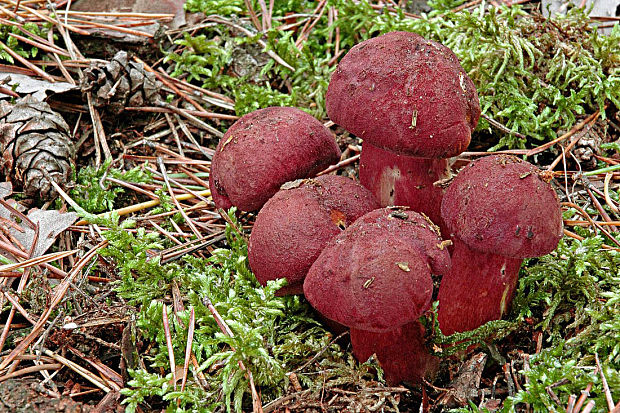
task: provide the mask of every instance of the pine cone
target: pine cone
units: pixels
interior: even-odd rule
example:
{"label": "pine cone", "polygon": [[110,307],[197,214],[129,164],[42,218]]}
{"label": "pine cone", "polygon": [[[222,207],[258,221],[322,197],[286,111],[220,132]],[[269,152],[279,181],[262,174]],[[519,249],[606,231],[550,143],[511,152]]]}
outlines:
{"label": "pine cone", "polygon": [[70,180],[72,167],[75,161],[75,149],[71,139],[68,125],[60,115],[52,110],[47,103],[37,101],[30,96],[18,100],[14,105],[4,101],[0,102],[0,152],[2,156],[0,160],[0,171],[10,179],[15,187],[22,188],[27,196],[44,200],[52,199],[58,195],[49,181],[50,178],[61,187],[65,187]]}
{"label": "pine cone", "polygon": [[[587,170],[591,170],[597,167],[597,159],[595,155],[600,155],[600,146],[602,142],[601,134],[597,133],[596,128],[592,128],[589,133],[587,133],[578,140],[573,151],[574,156],[576,161],[578,161],[582,169]],[[604,132],[602,136],[606,136]]]}
{"label": "pine cone", "polygon": [[84,71],[85,76],[81,86],[84,92],[91,91],[94,100],[93,105],[99,108],[103,107],[115,114],[121,113],[126,106],[142,106],[156,103],[159,99],[159,94],[162,84],[156,79],[155,75],[145,70],[142,64],[134,62],[129,62],[127,52],[119,51],[112,60],[104,65],[93,66]]}

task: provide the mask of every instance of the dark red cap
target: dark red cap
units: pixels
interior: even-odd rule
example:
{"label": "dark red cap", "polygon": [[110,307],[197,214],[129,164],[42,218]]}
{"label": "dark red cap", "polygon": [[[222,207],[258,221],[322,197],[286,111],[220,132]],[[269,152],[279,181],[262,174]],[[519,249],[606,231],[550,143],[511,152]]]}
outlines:
{"label": "dark red cap", "polygon": [[445,274],[449,268],[450,260],[448,252],[441,240],[434,225],[425,217],[415,212],[386,208],[373,211],[361,217],[341,234],[329,242],[308,273],[304,285],[304,292],[311,305],[326,317],[352,328],[377,332],[389,331],[416,320],[429,308],[433,290],[432,274]]}
{"label": "dark red cap", "polygon": [[563,223],[560,205],[556,194],[543,172],[531,164],[513,156],[505,155],[495,155],[481,158],[472,162],[461,170],[445,192],[441,208],[441,214],[452,236],[456,236],[471,248],[484,252],[516,258],[524,258],[544,255],[554,250],[563,234]]}
{"label": "dark red cap", "polygon": [[332,121],[342,126],[348,131],[378,147],[411,156],[429,158],[444,158],[454,156],[464,151],[469,144],[471,133],[477,124],[480,113],[478,96],[473,83],[461,66],[455,54],[445,46],[410,32],[392,32],[365,41],[355,46],[343,57],[331,78],[326,97],[327,112]]}
{"label": "dark red cap", "polygon": [[217,207],[227,208],[233,205],[244,211],[259,210],[269,198],[274,195],[285,182],[312,176],[339,160],[340,151],[330,130],[315,118],[300,109],[289,107],[270,107],[252,112],[237,120],[228,130],[219,143],[213,156],[209,183]]}
{"label": "dark red cap", "polygon": [[260,283],[264,285],[270,280],[286,278],[289,284],[278,292],[283,293],[299,294],[303,292],[303,281],[309,269],[329,241],[364,214],[380,207],[372,194],[365,188],[351,179],[341,176],[325,175],[317,178],[296,181],[288,183],[265,204],[258,214],[250,237],[248,258],[251,269]]}

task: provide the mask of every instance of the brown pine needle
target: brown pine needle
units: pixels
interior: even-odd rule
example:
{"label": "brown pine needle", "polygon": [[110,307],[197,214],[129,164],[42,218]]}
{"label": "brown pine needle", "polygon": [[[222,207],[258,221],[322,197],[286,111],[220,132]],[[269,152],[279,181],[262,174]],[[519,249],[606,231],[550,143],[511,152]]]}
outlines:
{"label": "brown pine needle", "polygon": [[173,376],[173,382],[174,388],[176,391],[177,383],[176,370],[176,366],[170,328],[169,324],[167,308],[165,302],[162,307],[162,316],[164,332],[165,336],[169,359],[170,368]]}
{"label": "brown pine needle", "polygon": [[536,148],[529,150],[526,154],[526,156],[531,156],[539,153],[544,151],[557,143],[562,141],[572,136],[584,127],[589,123],[595,120],[601,113],[597,111],[586,118],[573,127],[570,131],[551,141],[544,144]]}
{"label": "brown pine needle", "polygon": [[19,269],[24,269],[39,265],[43,263],[48,263],[80,252],[80,250],[75,250],[65,251],[47,254],[45,255],[29,259],[24,261],[11,264],[1,265],[0,268],[0,273],[7,271],[11,271]]}
{"label": "brown pine needle", "polygon": [[3,376],[0,376],[0,383],[7,380],[24,375],[44,370],[57,370],[61,368],[63,364],[51,363],[42,364],[25,368]]}
{"label": "brown pine needle", "polygon": [[183,374],[181,386],[181,393],[184,389],[186,384],[191,356],[192,354],[192,346],[194,333],[195,323],[195,313],[194,308],[192,305],[190,308],[190,314],[188,330],[188,335],[186,348],[184,365],[183,370]]}
{"label": "brown pine needle", "polygon": [[95,375],[83,367],[76,363],[45,348],[44,353],[45,354],[64,365],[78,374],[99,388],[107,393],[112,390],[102,382],[99,377]]}
{"label": "brown pine needle", "polygon": [[[260,400],[260,397],[256,389],[251,371],[245,366],[241,360],[239,360],[239,367],[246,372],[249,381],[253,404],[253,413],[263,413],[262,404]],[[234,335],[232,331],[221,316],[208,297],[203,298],[204,305],[208,308],[222,332],[229,337],[233,337]],[[234,351],[237,351],[232,347],[230,348]]]}
{"label": "brown pine needle", "polygon": [[98,244],[84,255],[75,265],[62,282],[55,287],[51,301],[46,310],[36,323],[32,330],[11,352],[8,356],[5,356],[0,364],[0,370],[5,368],[18,356],[23,354],[31,343],[36,339],[55,308],[62,300],[74,280],[84,267],[96,254],[99,249],[106,246],[107,240]]}
{"label": "brown pine needle", "polygon": [[601,366],[600,360],[597,352],[595,352],[595,361],[601,377],[601,381],[605,395],[606,401],[610,412],[614,409],[614,403],[610,389],[603,370]]}

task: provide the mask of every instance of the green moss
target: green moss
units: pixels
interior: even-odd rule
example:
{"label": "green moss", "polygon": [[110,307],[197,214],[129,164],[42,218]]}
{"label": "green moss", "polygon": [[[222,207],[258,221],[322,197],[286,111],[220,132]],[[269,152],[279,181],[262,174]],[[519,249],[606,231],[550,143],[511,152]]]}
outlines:
{"label": "green moss", "polygon": [[[175,62],[175,74],[190,73],[190,79],[200,80],[205,87],[219,88],[225,93],[239,95],[235,110],[240,115],[268,105],[296,105],[304,108],[317,117],[325,117],[324,98],[331,73],[336,66],[327,64],[333,57],[336,27],[340,33],[340,49],[346,50],[365,39],[395,30],[412,31],[445,44],[455,52],[477,87],[483,112],[523,135],[525,139],[510,135],[500,136],[494,148],[524,148],[556,137],[557,131],[570,129],[580,115],[600,109],[603,117],[605,104],[620,108],[620,26],[616,25],[609,36],[602,36],[589,26],[587,17],[582,10],[572,9],[567,16],[547,20],[526,12],[521,6],[480,8],[473,11],[454,12],[450,10],[462,1],[437,1],[429,3],[435,10],[419,19],[408,18],[402,11],[375,10],[365,1],[329,0],[328,5],[337,8],[339,18],[329,27],[326,13],[320,18],[299,51],[295,44],[296,37],[292,31],[271,30],[266,33],[268,49],[273,50],[296,70],[292,71],[270,59],[260,67],[260,79],[239,78],[226,74],[232,62],[231,50],[235,45],[256,43],[257,37],[250,38],[233,36],[227,26],[205,29],[205,34],[177,42],[188,47],[181,55],[169,54],[168,59]],[[302,2],[282,2],[282,9],[275,8],[277,16],[287,12],[308,12],[315,7]],[[479,130],[489,129],[484,119],[480,123]],[[205,3],[202,10],[211,10]]]}
{"label": "green moss", "polygon": [[[113,258],[119,269],[120,282],[117,286],[118,293],[138,308],[137,325],[140,336],[152,344],[150,353],[144,356],[148,364],[148,371],[138,370],[132,372],[132,379],[123,391],[129,411],[133,411],[147,398],[155,397],[170,409],[174,409],[178,399],[182,410],[209,411],[214,406],[225,405],[228,411],[246,411],[251,398],[247,373],[240,366],[240,362],[251,371],[255,385],[260,387],[263,404],[285,393],[288,386],[288,373],[303,365],[322,349],[326,350],[312,365],[296,373],[299,380],[307,387],[319,389],[328,381],[351,382],[367,374],[373,364],[359,366],[335,344],[331,343],[332,336],[313,319],[309,305],[299,296],[276,297],[275,293],[286,281],[271,282],[262,288],[250,271],[247,262],[247,246],[242,236],[228,225],[226,232],[229,249],[216,249],[208,260],[188,257],[181,263],[161,264],[154,254],[163,247],[157,234],[140,232],[133,234],[123,230],[128,225],[116,226],[110,222],[111,230],[103,233],[110,245],[100,254]],[[182,363],[186,346],[190,307],[195,309],[196,327],[193,338],[193,352],[208,382],[208,390],[197,384],[194,376],[190,375],[188,385],[183,392],[170,385],[169,361],[162,321],[162,308],[167,305],[176,364]],[[177,314],[181,322],[174,316],[169,300],[173,280],[179,286],[182,296],[186,298],[186,310]],[[233,333],[232,338],[222,333],[207,305],[212,304]],[[169,373],[164,377],[156,373],[160,368]],[[330,370],[317,375],[317,368]],[[229,217],[235,222],[235,214],[232,210]]]}
{"label": "green moss", "polygon": [[77,178],[75,186],[70,192],[70,196],[86,211],[93,214],[110,211],[115,208],[115,202],[119,196],[125,192],[123,187],[105,180],[104,177],[110,177],[132,183],[142,183],[151,182],[152,176],[150,172],[143,167],[136,167],[129,170],[124,170],[117,168],[111,168],[111,161],[106,161],[99,167],[88,166],[80,169]]}

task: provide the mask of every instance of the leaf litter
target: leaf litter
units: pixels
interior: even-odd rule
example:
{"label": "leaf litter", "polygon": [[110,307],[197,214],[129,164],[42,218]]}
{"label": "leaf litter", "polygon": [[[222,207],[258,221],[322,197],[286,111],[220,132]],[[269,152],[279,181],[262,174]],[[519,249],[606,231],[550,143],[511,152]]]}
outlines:
{"label": "leaf litter", "polygon": [[[573,9],[565,18],[543,20],[531,4],[491,4],[433,1],[429,15],[417,16],[409,4],[358,1],[288,2],[188,1],[185,8],[205,15],[197,24],[166,31],[164,62],[139,55],[143,69],[162,83],[162,100],[120,104],[121,116],[112,116],[86,92],[53,94],[46,101],[66,119],[79,153],[74,177],[59,200],[38,203],[2,184],[0,190],[10,207],[2,205],[1,252],[19,265],[0,276],[0,319],[4,323],[0,337],[0,387],[21,377],[40,377],[33,397],[69,398],[100,409],[199,411],[440,411],[448,406],[465,411],[612,410],[620,395],[619,322],[618,188],[620,120],[618,116],[618,24],[606,38],[588,29],[588,19]],[[246,234],[251,230],[254,215],[216,212],[208,196],[209,159],[218,137],[240,115],[268,105],[297,105],[323,119],[325,89],[338,58],[355,43],[377,34],[404,28],[444,42],[455,50],[479,88],[488,125],[482,122],[470,151],[455,160],[455,170],[491,147],[518,155],[530,154],[554,181],[563,203],[566,236],[554,254],[524,264],[511,315],[505,320],[489,323],[472,332],[443,337],[431,312],[427,317],[430,347],[444,359],[440,376],[420,388],[386,386],[375,359],[360,363],[351,357],[347,336],[327,331],[302,298],[275,296],[281,281],[260,288],[247,266]],[[9,46],[0,55],[13,71],[46,82],[79,84],[85,68],[109,66],[113,53],[90,52],[89,32],[136,36],[152,49],[153,33],[140,29],[171,17],[119,11],[95,16],[80,10],[64,15],[66,2],[55,2],[58,14],[51,13],[43,2],[7,2],[0,40]],[[339,173],[354,174],[361,142],[331,124],[343,151]],[[482,352],[463,358],[464,350],[476,344]],[[25,92],[2,85],[6,97]],[[590,151],[586,160],[578,153],[586,145]],[[28,43],[9,33],[26,35]],[[107,90],[115,91],[116,77]],[[556,52],[550,45],[563,44]]]}

